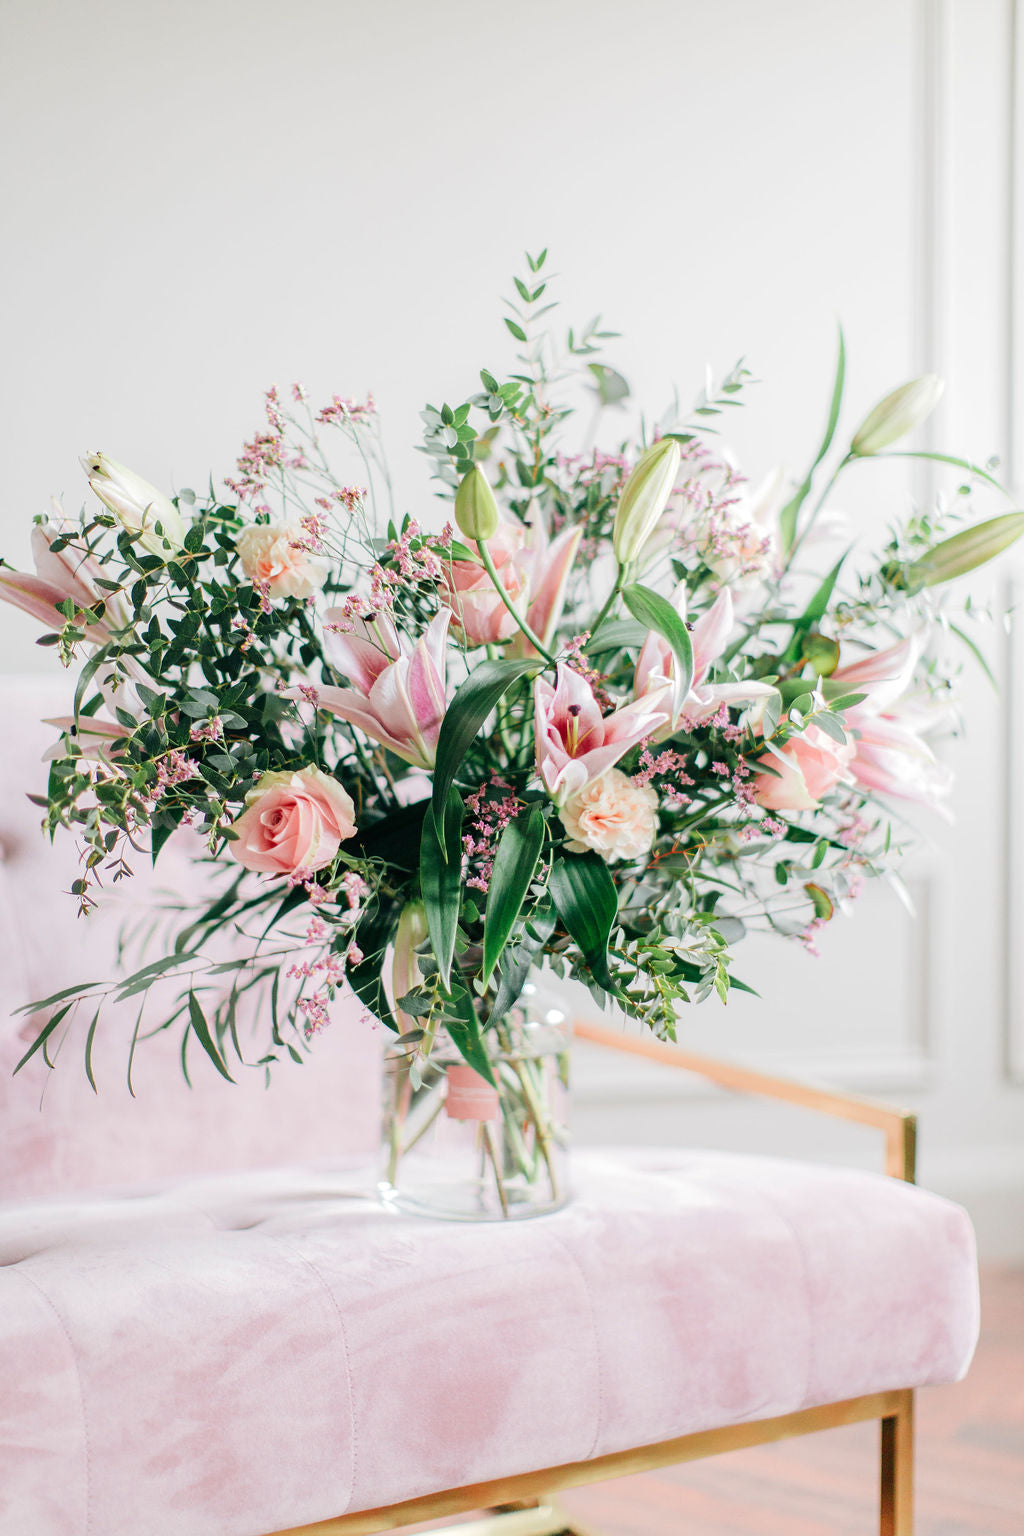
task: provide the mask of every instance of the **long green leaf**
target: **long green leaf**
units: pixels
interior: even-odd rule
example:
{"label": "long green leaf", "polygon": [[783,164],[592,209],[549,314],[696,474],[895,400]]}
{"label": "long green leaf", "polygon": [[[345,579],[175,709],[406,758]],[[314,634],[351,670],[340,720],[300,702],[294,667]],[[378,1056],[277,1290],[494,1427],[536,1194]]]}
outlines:
{"label": "long green leaf", "polygon": [[[420,879],[429,937],[444,989],[448,990],[461,900],[461,830],[464,806],[458,791],[450,784],[443,819],[444,843],[439,835],[435,816],[425,816],[422,829]],[[445,844],[450,851],[447,859],[444,850]]]}
{"label": "long green leaf", "polygon": [[468,1065],[494,1087],[498,1087],[493,1071],[471,996],[461,984],[455,983],[445,1011],[445,1029]]}
{"label": "long green leaf", "polygon": [[433,791],[433,815],[439,837],[442,856],[446,853],[446,835],[444,826],[450,790],[467,752],[484,721],[512,683],[527,674],[537,672],[541,664],[536,658],[487,660],[478,664],[456,692],[441,724],[437,746]]}
{"label": "long green leaf", "polygon": [[1009,497],[1009,493],[1005,487],[987,471],[972,462],[956,457],[936,452],[923,450],[900,450],[889,452],[883,452],[873,456],[877,458],[910,458],[930,460],[962,469],[983,480]]}
{"label": "long green leaf", "polygon": [[604,861],[595,853],[560,857],[554,861],[549,878],[550,894],[563,924],[580,949],[588,967],[599,984],[611,992],[615,989],[607,968],[607,943],[617,912],[617,896],[614,882]]}
{"label": "long green leaf", "polygon": [[596,655],[626,648],[640,648],[646,637],[648,626],[629,620],[611,620],[605,622],[587,644],[585,648],[589,654]]}
{"label": "long green leaf", "polygon": [[57,1011],[42,1029],[32,1044],[16,1065],[13,1075],[17,1074],[36,1052],[41,1049],[72,1007],[74,1003],[67,1003]]}
{"label": "long green leaf", "polygon": [[40,1012],[56,1003],[62,1001],[67,998],[93,990],[104,985],[103,983],[82,983],[67,987],[43,999],[27,1003],[12,1011],[16,1014]]}
{"label": "long green leaf", "polygon": [[348,966],[347,979],[360,1000],[372,1015],[396,1034],[400,1030],[392,1013],[382,980],[384,954],[391,941],[397,921],[397,913],[394,904],[380,904],[375,909],[371,906],[366,907],[357,929],[358,944],[365,957],[359,964]]}
{"label": "long green leaf", "polygon": [[800,617],[795,622],[793,628],[793,636],[784,658],[787,663],[794,662],[800,653],[801,638],[804,634],[818,625],[826,612],[843,565],[850,551],[847,550],[828,573],[815,591]]}
{"label": "long green leaf", "polygon": [[482,982],[487,984],[517,919],[539,861],[545,838],[546,822],[541,808],[535,805],[527,817],[516,817],[505,829],[498,844],[488,889],[484,923]]}
{"label": "long green leaf", "polygon": [[194,991],[189,991],[188,1002],[191,1027],[206,1053],[221,1076],[230,1082],[234,1082],[214,1041],[202,1008]]}
{"label": "long green leaf", "polygon": [[661,635],[671,647],[679,664],[681,676],[678,697],[685,697],[692,682],[694,670],[692,644],[684,622],[670,601],[660,594],[641,584],[632,584],[623,588],[623,599],[635,619]]}
{"label": "long green leaf", "polygon": [[553,932],[556,920],[555,910],[549,903],[533,910],[523,925],[522,937],[504,951],[499,969],[499,981],[488,1022],[488,1027],[502,1020],[519,999],[534,962]]}
{"label": "long green leaf", "polygon": [[801,507],[812,489],[814,473],[831,447],[840,414],[845,382],[845,339],[840,326],[837,362],[829,413],[823,438],[815,458],[806,476],[791,499],[781,511],[779,522],[783,548],[787,553],[794,543],[798,518]]}

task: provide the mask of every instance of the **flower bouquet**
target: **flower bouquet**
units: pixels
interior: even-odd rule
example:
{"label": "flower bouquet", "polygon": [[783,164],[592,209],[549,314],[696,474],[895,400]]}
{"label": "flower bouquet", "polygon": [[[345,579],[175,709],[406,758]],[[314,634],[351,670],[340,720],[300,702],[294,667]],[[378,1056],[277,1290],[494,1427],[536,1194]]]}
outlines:
{"label": "flower bouquet", "polygon": [[[722,444],[720,428],[752,382],[741,364],[697,401],[601,451],[572,436],[574,392],[589,391],[595,421],[627,400],[626,381],[602,360],[599,323],[554,341],[542,254],[529,260],[505,325],[522,350],[508,378],[485,370],[466,400],[423,410],[424,449],[452,516],[435,528],[395,512],[374,402],[337,398],[315,411],[301,388],[266,395],[266,426],[246,445],[224,494],[167,496],[101,453],[82,461],[96,499],[78,518],[41,517],[32,530],[36,575],[0,570],[0,595],[32,615],[78,683],[39,801],[47,829],[72,828],[84,850],[73,894],[87,914],[101,885],[128,877],[135,853],[153,857],[184,826],[209,865],[209,899],[180,907],[167,951],[107,985],[74,989],[33,1005],[48,1015],[24,1062],[89,1003],[87,1059],[103,1002],[162,990],[162,1023],[193,1039],[224,1078],[306,1054],[344,986],[388,1032],[385,1186],[430,1208],[508,1216],[552,1207],[564,1199],[565,1022],[538,972],[571,977],[666,1040],[675,1038],[680,1008],[740,986],[732,951],[748,930],[765,927],[804,944],[897,856],[892,801],[941,805],[950,777],[927,740],[950,716],[947,582],[997,555],[1024,531],[1020,511],[970,525],[941,506],[902,518],[883,549],[856,562],[838,547],[828,498],[838,478],[882,457],[933,408],[942,385],[928,376],[887,395],[837,449],[845,370],[842,340],[825,430],[812,466],[795,485],[777,471],[751,486]],[[266,1042],[244,1050],[237,1025],[242,999],[266,1027]],[[438,1169],[463,1156],[462,1198],[438,1196]],[[945,457],[971,487],[990,470]]]}

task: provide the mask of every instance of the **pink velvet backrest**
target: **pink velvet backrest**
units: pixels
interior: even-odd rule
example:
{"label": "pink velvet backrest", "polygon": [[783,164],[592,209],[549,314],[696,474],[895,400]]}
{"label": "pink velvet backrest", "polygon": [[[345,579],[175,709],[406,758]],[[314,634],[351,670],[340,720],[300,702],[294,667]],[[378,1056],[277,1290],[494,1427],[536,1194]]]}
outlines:
{"label": "pink velvet backrest", "polygon": [[[126,1068],[138,1007],[125,1003],[104,1012],[94,1040],[93,1069],[99,1092],[93,1092],[84,1069],[84,1045],[93,1010],[81,1006],[66,1032],[63,1026],[51,1037],[52,1072],[39,1052],[16,1078],[12,1070],[36,1032],[41,1019],[11,1015],[17,1007],[77,982],[106,980],[116,974],[116,944],[127,911],[135,916],[160,888],[195,889],[200,878],[189,833],[163,851],[154,872],[140,855],[133,879],[115,888],[101,910],[83,920],[68,890],[78,868],[74,838],[62,837],[53,847],[41,830],[42,811],[25,796],[46,791],[47,767],[42,755],[58,734],[39,719],[69,710],[71,682],[61,678],[0,677],[0,718],[3,722],[0,784],[0,1199],[163,1181],[183,1174],[372,1155],[378,1133],[380,1029],[363,1022],[363,1008],[350,996],[336,1006],[331,1028],[317,1038],[302,1067],[287,1060],[274,1067],[268,1089],[263,1067],[234,1067],[235,1086],[222,1081],[194,1039],[188,1054],[192,1088],[180,1071],[180,1027],[140,1043],[134,1059],[130,1094]],[[262,1051],[270,1030],[257,1026],[246,1054],[253,1061]],[[147,1013],[147,1029],[158,1022],[158,1010]]]}

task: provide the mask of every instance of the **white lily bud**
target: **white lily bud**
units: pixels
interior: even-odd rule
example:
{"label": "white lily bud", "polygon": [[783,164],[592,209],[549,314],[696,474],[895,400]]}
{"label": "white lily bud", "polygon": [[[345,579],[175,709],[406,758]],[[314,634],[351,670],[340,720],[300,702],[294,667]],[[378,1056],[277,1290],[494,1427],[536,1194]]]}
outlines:
{"label": "white lily bud", "polygon": [[936,406],[944,390],[944,381],[935,374],[928,374],[901,386],[887,395],[868,413],[851,442],[851,452],[858,456],[870,456],[883,450],[923,422]]}
{"label": "white lily bud", "polygon": [[460,482],[455,498],[454,509],[456,524],[463,535],[474,541],[491,539],[497,531],[499,524],[499,511],[495,496],[483,470],[475,463]]}
{"label": "white lily bud", "polygon": [[[138,535],[140,544],[149,552],[159,555],[167,554],[167,546],[176,551],[182,547],[186,526],[172,501],[148,482],[105,454],[95,453],[80,459],[91,488],[129,533]],[[158,523],[161,531],[155,531]]]}
{"label": "white lily bud", "polygon": [[627,480],[620,497],[613,529],[613,549],[620,565],[627,566],[637,559],[664,511],[675,484],[681,459],[680,445],[674,438],[663,438],[647,449],[638,461]]}
{"label": "white lily bud", "polygon": [[416,960],[416,950],[428,937],[425,906],[420,900],[406,902],[400,914],[394,941],[391,981],[396,1014],[403,1033],[417,1026],[417,1021],[397,1007],[399,999],[420,986],[423,979]]}
{"label": "white lily bud", "polygon": [[973,570],[995,558],[1024,534],[1024,512],[1018,511],[996,517],[966,529],[940,542],[906,568],[905,577],[909,589],[913,591],[922,586],[933,586],[952,580]]}

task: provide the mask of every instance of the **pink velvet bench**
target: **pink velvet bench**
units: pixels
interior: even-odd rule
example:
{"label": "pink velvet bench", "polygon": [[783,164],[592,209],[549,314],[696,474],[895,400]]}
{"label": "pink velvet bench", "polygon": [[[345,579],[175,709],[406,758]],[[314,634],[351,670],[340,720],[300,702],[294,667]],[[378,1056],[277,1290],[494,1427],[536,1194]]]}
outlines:
{"label": "pink velvet bench", "polygon": [[[0,1207],[0,1536],[266,1536],[279,1532],[356,1536],[469,1509],[517,1509],[486,1522],[506,1536],[542,1536],[565,1525],[542,1501],[560,1487],[868,1417],[882,1421],[882,1536],[910,1536],[913,1390],[960,1377],[969,1365],[978,1324],[974,1237],[962,1210],[914,1187],[912,1117],[650,1045],[651,1053],[744,1090],[772,1093],[876,1125],[889,1137],[888,1176],[702,1151],[577,1154],[575,1202],[558,1215],[508,1227],[435,1223],[385,1212],[370,1198],[377,1043],[354,1009],[342,1010],[309,1066],[283,1067],[268,1093],[258,1073],[234,1090],[197,1062],[192,1091],[179,1080],[177,1041],[158,1036],[138,1052],[134,1099],[123,1080],[134,1015],[114,1018],[95,1050],[96,1097],[75,1059],[50,1074],[38,1058],[11,1080],[26,1041],[16,1019],[0,1031],[0,1096],[5,1134]],[[21,791],[39,778],[38,688],[5,688],[10,739],[0,770],[0,962],[9,1004],[106,971],[113,919],[81,924],[54,893],[69,877],[69,850],[46,851]],[[189,880],[188,863],[171,860],[165,878]],[[79,1054],[81,1031],[63,1049]]]}

